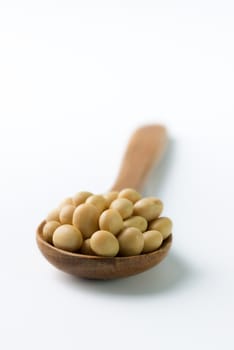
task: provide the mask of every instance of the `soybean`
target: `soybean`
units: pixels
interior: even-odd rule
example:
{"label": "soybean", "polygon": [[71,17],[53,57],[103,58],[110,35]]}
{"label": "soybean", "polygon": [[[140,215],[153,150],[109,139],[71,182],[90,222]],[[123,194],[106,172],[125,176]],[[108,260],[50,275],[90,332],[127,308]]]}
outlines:
{"label": "soybean", "polygon": [[81,232],[84,238],[85,239],[91,237],[91,236],[94,232],[98,230],[98,224],[99,214],[97,209],[94,205],[86,203],[79,205],[75,210],[73,214],[73,225],[77,227]]}
{"label": "soybean", "polygon": [[121,198],[125,198],[129,200],[133,203],[134,203],[139,200],[141,199],[141,197],[140,193],[139,193],[135,190],[130,188],[126,188],[126,189],[121,190],[118,197]]}
{"label": "soybean", "polygon": [[56,228],[60,226],[60,223],[57,221],[50,221],[48,222],[44,225],[42,234],[44,239],[49,243],[52,243],[52,240],[53,234]]}
{"label": "soybean", "polygon": [[88,197],[92,195],[92,193],[90,192],[85,191],[81,191],[81,192],[76,193],[73,198],[73,203],[74,201],[75,206],[77,206],[84,203]]}
{"label": "soybean", "polygon": [[104,195],[105,200],[106,198],[107,207],[109,208],[112,202],[116,199],[117,199],[119,193],[116,191],[112,191],[110,192],[109,192],[105,194]]}
{"label": "soybean", "polygon": [[166,239],[172,232],[172,228],[173,224],[171,219],[167,217],[161,217],[157,219],[150,222],[149,227],[150,230],[156,230],[162,233],[163,239]]}
{"label": "soybean", "polygon": [[89,197],[88,197],[86,201],[86,203],[94,205],[97,208],[99,215],[107,208],[107,203],[105,198],[101,195],[93,195]]}
{"label": "soybean", "polygon": [[50,212],[47,216],[46,220],[47,222],[52,221],[59,221],[59,219],[60,209],[58,208],[56,208],[51,211]]}
{"label": "soybean", "polygon": [[117,255],[119,250],[119,243],[117,239],[113,234],[108,231],[103,230],[99,230],[92,235],[90,239],[90,244],[91,248],[97,255],[105,257],[113,257]]}
{"label": "soybean", "polygon": [[118,235],[119,247],[119,254],[122,256],[131,256],[138,255],[142,252],[144,244],[144,240],[142,232],[138,229],[133,227],[130,227],[125,229]]}
{"label": "soybean", "polygon": [[109,231],[113,234],[115,235],[119,233],[123,228],[123,220],[121,216],[117,210],[113,209],[107,209],[109,210],[105,210],[101,215],[99,219],[99,226],[101,230],[104,230]]}
{"label": "soybean", "polygon": [[128,219],[124,220],[124,222],[123,224],[125,228],[129,227],[133,227],[137,228],[142,232],[146,231],[148,224],[147,220],[143,217],[141,216],[133,216]]}
{"label": "soybean", "polygon": [[161,200],[154,198],[156,199],[150,198],[145,198],[141,199],[134,204],[134,214],[142,216],[148,221],[155,219],[160,215],[163,209],[163,204]]}
{"label": "soybean", "polygon": [[66,205],[73,205],[74,203],[72,198],[70,197],[65,198],[61,203],[60,203],[58,208],[61,209]]}
{"label": "soybean", "polygon": [[74,209],[75,211],[75,207],[74,205],[68,204],[69,205],[65,205],[61,210],[59,216],[60,222],[63,224],[72,224]]}
{"label": "soybean", "polygon": [[71,225],[65,224],[67,225],[62,225],[57,228],[54,232],[53,237],[53,243],[55,247],[68,251],[73,252],[77,251],[81,246],[83,241],[82,235],[80,231],[75,227]]}
{"label": "soybean", "polygon": [[80,249],[80,253],[82,254],[89,255],[95,255],[95,254],[91,248],[90,243],[90,238],[89,238],[85,240],[84,240]]}
{"label": "soybean", "polygon": [[148,253],[157,250],[161,245],[163,241],[163,239],[162,234],[158,231],[154,230],[150,230],[143,233],[144,242],[144,246],[142,252],[144,253]]}
{"label": "soybean", "polygon": [[113,209],[117,210],[119,212],[123,219],[125,219],[131,216],[133,212],[133,205],[131,201],[125,198],[118,198],[111,203],[110,208]]}

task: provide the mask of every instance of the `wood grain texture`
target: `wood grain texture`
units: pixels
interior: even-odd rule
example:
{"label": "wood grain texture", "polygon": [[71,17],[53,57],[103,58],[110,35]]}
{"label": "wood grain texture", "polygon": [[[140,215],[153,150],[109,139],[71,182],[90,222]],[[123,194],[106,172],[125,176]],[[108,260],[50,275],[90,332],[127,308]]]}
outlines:
{"label": "wood grain texture", "polygon": [[36,238],[38,246],[44,256],[52,265],[61,270],[70,274],[80,277],[92,279],[101,279],[105,280],[131,276],[145,271],[160,263],[167,254],[172,242],[172,235],[169,236],[158,250],[154,252],[130,257],[117,257],[109,258],[94,256],[89,256],[76,253],[72,253],[56,248],[42,239],[42,232],[45,221],[43,221],[39,226],[37,231]]}
{"label": "wood grain texture", "polygon": [[147,176],[153,165],[157,165],[161,159],[165,151],[167,143],[167,133],[165,127],[158,125],[149,125],[140,128],[136,130],[130,139],[125,153],[122,162],[119,173],[115,182],[112,189],[118,191],[124,188],[133,188],[137,190],[141,189]]}
{"label": "wood grain texture", "polygon": [[[57,248],[45,241],[42,236],[42,232],[45,220],[39,226],[37,230],[36,237],[37,244],[44,257],[53,265],[59,269],[70,274],[80,277],[92,279],[111,279],[130,276],[143,272],[156,265],[167,255],[172,243],[172,234],[166,239],[158,250],[151,253],[143,254],[137,256],[125,257],[103,257],[91,256],[75,253],[68,252]],[[117,179],[113,186],[113,190],[119,190],[129,187],[139,190],[141,188],[152,165],[160,161],[164,153],[167,142],[167,137],[165,127],[158,125],[151,125],[138,128],[131,138],[127,147]]]}

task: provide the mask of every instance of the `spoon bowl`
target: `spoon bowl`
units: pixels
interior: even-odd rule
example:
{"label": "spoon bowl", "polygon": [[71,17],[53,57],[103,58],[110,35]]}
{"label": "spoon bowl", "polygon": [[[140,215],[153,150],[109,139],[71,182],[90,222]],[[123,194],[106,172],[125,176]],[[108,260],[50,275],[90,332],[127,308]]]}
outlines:
{"label": "spoon bowl", "polygon": [[143,254],[135,256],[123,257],[106,257],[92,256],[75,253],[73,253],[59,249],[46,242],[42,236],[42,231],[46,221],[44,221],[38,226],[36,237],[38,247],[46,259],[57,268],[67,273],[80,277],[91,279],[112,279],[134,275],[145,271],[160,263],[163,258],[167,255],[172,243],[172,235],[165,239],[161,247],[157,250],[151,253]]}

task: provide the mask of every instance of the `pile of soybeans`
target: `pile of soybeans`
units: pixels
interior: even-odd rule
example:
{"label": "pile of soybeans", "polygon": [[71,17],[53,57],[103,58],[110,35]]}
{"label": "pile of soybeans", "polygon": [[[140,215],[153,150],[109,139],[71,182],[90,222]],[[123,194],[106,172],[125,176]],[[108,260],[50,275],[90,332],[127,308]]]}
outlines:
{"label": "pile of soybeans", "polygon": [[44,240],[58,248],[63,250],[80,254],[101,256],[103,257],[126,256],[131,256],[148,253],[152,252],[160,248],[163,242],[172,232],[172,222],[170,218],[161,216],[163,208],[163,204],[160,199],[153,197],[148,197],[142,198],[140,194],[135,189],[126,188],[119,192],[112,191],[103,195],[96,195],[89,192],[78,192],[75,196],[67,198],[55,209],[48,214],[42,233]]}

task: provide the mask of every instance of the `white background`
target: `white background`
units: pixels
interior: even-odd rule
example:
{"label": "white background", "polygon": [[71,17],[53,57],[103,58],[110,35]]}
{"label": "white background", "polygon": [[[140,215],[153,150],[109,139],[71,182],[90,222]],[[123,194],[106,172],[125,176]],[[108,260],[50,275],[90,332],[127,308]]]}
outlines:
{"label": "white background", "polygon": [[[234,8],[233,1],[146,1],[0,1],[0,214],[1,218],[0,251],[0,349],[113,349],[233,349],[234,299],[234,236],[233,227],[234,167],[233,160],[234,138]],[[127,140],[133,130],[143,124],[160,122],[168,127],[170,138],[169,148],[164,161],[151,175],[144,192],[160,196],[165,204],[165,213],[174,220],[174,244],[170,254],[158,267],[134,277],[108,282],[97,282],[75,279],[55,269],[42,257],[35,243],[35,231],[38,224],[62,198],[84,189],[99,193],[108,190],[114,181]]]}

